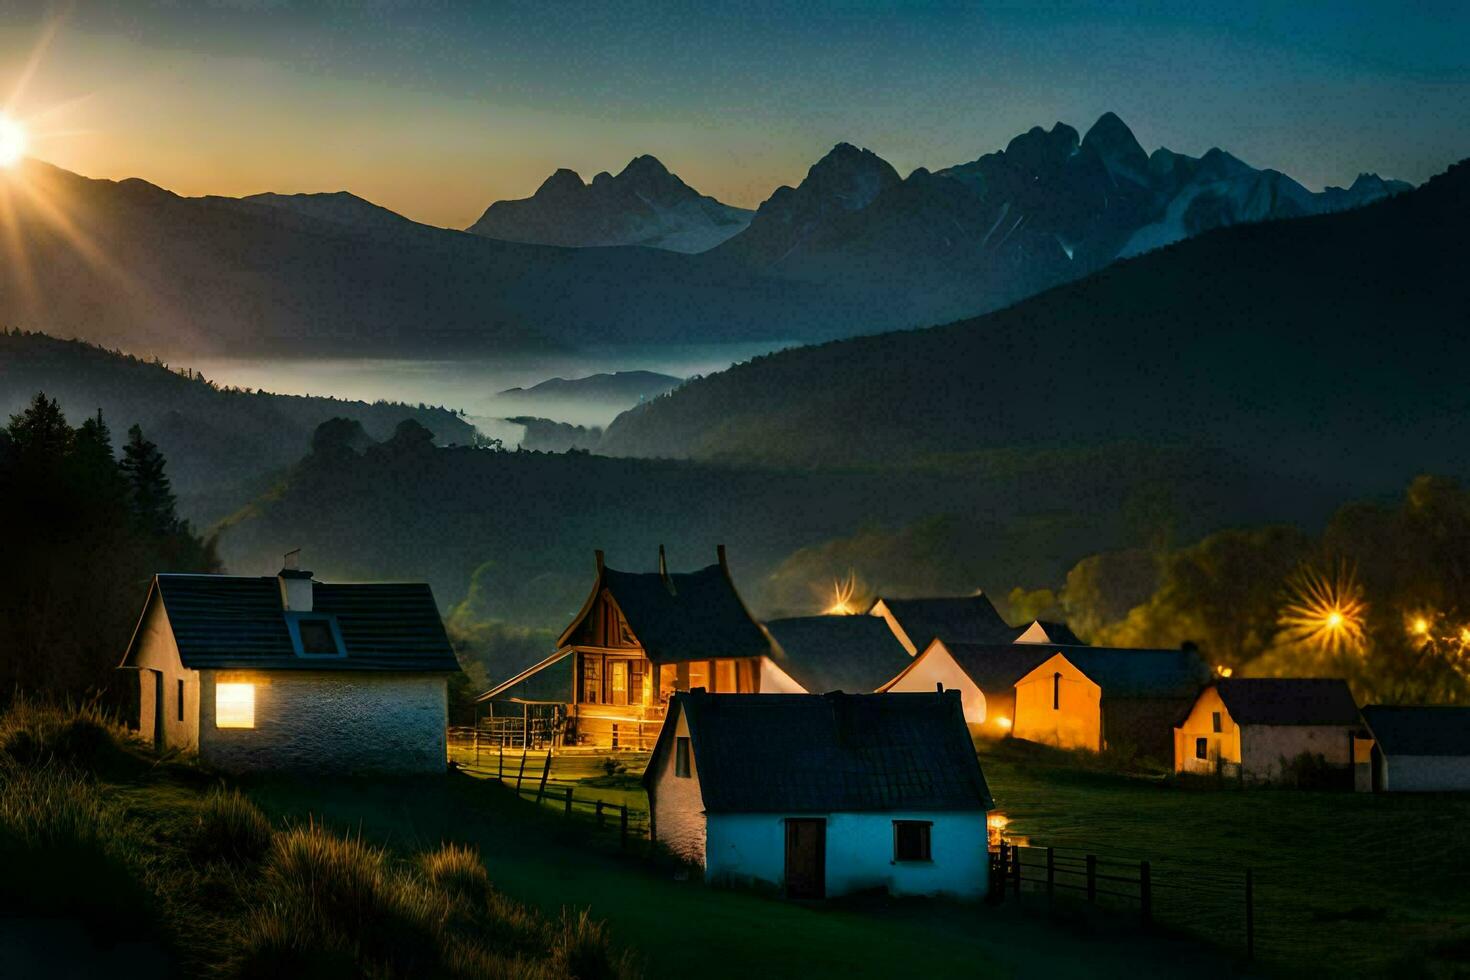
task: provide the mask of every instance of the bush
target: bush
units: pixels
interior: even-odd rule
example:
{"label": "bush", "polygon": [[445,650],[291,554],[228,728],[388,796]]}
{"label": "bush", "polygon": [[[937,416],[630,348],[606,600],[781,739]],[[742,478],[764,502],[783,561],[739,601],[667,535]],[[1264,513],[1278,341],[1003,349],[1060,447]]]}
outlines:
{"label": "bush", "polygon": [[564,912],[551,963],[555,975],[582,980],[615,980],[636,975],[631,959],[626,953],[619,955],[613,953],[605,923],[591,920],[586,910],[574,916]]}
{"label": "bush", "polygon": [[273,829],[266,815],[238,790],[227,790],[219,786],[208,795],[196,818],[191,849],[196,858],[206,861],[221,861],[236,865],[256,862],[264,856],[271,844]]}
{"label": "bush", "polygon": [[491,896],[491,885],[485,868],[476,851],[469,847],[447,844],[437,851],[422,855],[419,860],[420,867],[429,882],[452,899],[472,903],[477,906],[485,904]]}
{"label": "bush", "polygon": [[93,774],[119,771],[130,759],[121,744],[126,735],[116,721],[93,704],[64,705],[18,697],[0,718],[0,753],[10,765],[33,769],[55,764]]}

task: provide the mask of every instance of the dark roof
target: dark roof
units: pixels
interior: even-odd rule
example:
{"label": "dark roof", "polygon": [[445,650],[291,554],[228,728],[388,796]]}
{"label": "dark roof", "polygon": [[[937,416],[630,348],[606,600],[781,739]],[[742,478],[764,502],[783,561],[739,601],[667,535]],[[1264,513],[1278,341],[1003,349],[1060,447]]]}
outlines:
{"label": "dark roof", "polygon": [[[334,617],[346,651],[344,657],[300,657],[294,651],[277,577],[161,574],[155,577],[153,591],[161,600],[185,668],[425,671],[457,671],[459,667],[427,583],[313,584],[313,613]],[[134,653],[131,644],[125,666]]]}
{"label": "dark roof", "polygon": [[957,597],[904,599],[881,599],[917,650],[922,651],[936,637],[946,642],[975,643],[1010,643],[1017,631],[1004,621],[986,596],[978,594],[973,596]]}
{"label": "dark roof", "polygon": [[1213,671],[1197,651],[1173,649],[1139,649],[1078,646],[1072,647],[1046,646],[1050,651],[1063,653],[1070,662],[1100,686],[1102,700],[1146,698],[1195,698],[1213,677]]}
{"label": "dark roof", "polygon": [[1264,678],[1229,678],[1216,681],[1216,688],[1232,719],[1239,725],[1360,725],[1360,713],[1346,681],[1337,679]]}
{"label": "dark roof", "polygon": [[876,617],[856,615],[848,616],[829,615],[781,619],[766,622],[766,627],[780,648],[779,654],[772,659],[809,692],[843,691],[849,693],[870,693],[894,677],[913,661],[884,620]]}
{"label": "dark roof", "polygon": [[955,643],[944,643],[944,647],[969,678],[986,693],[1011,688],[1024,676],[1049,659],[1058,651],[1037,645],[986,645]]}
{"label": "dark roof", "polygon": [[[562,649],[501,682],[475,699],[481,702],[495,700],[516,700],[536,702],[550,702],[570,704],[573,700],[571,664],[566,661],[572,652],[568,649]],[[558,664],[562,664],[559,669],[551,669]]]}
{"label": "dark roof", "polygon": [[1055,621],[1039,620],[1035,621],[1017,629],[1014,634],[1018,638],[1034,626],[1040,626],[1046,635],[1048,642],[1055,644],[1078,646],[1086,645],[1076,635],[1067,624]]}
{"label": "dark roof", "polygon": [[715,564],[693,572],[662,574],[658,572],[636,573],[603,568],[599,584],[609,591],[650,660],[656,663],[708,658],[755,657],[771,654],[771,643],[761,626],[751,617],[722,565]]}
{"label": "dark roof", "polygon": [[1362,709],[1362,715],[1382,751],[1388,755],[1433,756],[1470,756],[1470,707],[1448,706],[1403,706],[1371,705]]}
{"label": "dark roof", "polygon": [[838,694],[808,695],[710,694],[698,692],[676,694],[645,776],[645,784],[671,742],[679,711],[687,718],[704,807],[707,812],[828,812],[906,810],[984,810],[994,805],[965,722],[958,692],[910,694]]}

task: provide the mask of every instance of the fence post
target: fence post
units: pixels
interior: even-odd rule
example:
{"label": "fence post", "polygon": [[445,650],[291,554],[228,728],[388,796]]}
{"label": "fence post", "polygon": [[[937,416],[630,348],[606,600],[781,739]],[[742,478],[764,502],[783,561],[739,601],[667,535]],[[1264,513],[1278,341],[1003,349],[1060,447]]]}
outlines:
{"label": "fence post", "polygon": [[620,805],[620,846],[626,849],[628,837],[628,810],[626,805]]}
{"label": "fence post", "polygon": [[604,818],[603,811],[604,803],[600,800],[595,801],[596,826],[599,830],[603,828],[604,824]]}
{"label": "fence post", "polygon": [[1096,898],[1096,856],[1089,853],[1086,857],[1086,883],[1087,901],[1091,904],[1095,904]]}
{"label": "fence post", "polygon": [[1047,870],[1047,877],[1046,881],[1048,902],[1054,901],[1055,877],[1055,853],[1053,847],[1048,846],[1046,850]]}
{"label": "fence post", "polygon": [[1247,958],[1253,960],[1254,956],[1254,925],[1253,902],[1253,871],[1247,867],[1245,878],[1245,901]]}
{"label": "fence post", "polygon": [[1140,863],[1139,871],[1140,875],[1140,912],[1142,924],[1146,926],[1151,923],[1151,869],[1149,861],[1143,859]]}
{"label": "fence post", "polygon": [[541,803],[545,793],[552,757],[550,750],[548,749],[537,793],[536,802]]}
{"label": "fence post", "polygon": [[565,789],[565,814],[568,818],[572,815],[573,799],[573,791],[570,786]]}
{"label": "fence post", "polygon": [[523,776],[525,771],[527,759],[527,753],[523,746],[523,752],[517,777],[516,786],[516,791],[518,795],[520,794]]}

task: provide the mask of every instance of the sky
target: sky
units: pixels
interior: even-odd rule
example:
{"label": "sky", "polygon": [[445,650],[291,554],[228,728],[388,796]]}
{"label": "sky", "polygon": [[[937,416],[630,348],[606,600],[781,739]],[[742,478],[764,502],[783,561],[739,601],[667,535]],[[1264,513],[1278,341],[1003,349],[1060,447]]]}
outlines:
{"label": "sky", "polygon": [[650,152],[693,186],[732,204],[755,207],[779,184],[794,183],[837,141],[866,145],[903,172],[970,161],[1033,126],[1064,121],[1083,131],[1104,111],[1118,112],[1148,151],[1162,145],[1195,155],[1219,145],[1252,164],[1283,170],[1312,188],[1349,182],[1363,170],[1420,182],[1470,152],[1470,3],[1356,2],[968,3],[777,2],[579,3],[232,0],[46,3],[0,0],[0,97],[32,133],[31,155],[92,177],[140,177],[185,195],[348,190],[423,222],[464,228],[496,199],[528,196],[557,167],[571,167],[586,179]]}

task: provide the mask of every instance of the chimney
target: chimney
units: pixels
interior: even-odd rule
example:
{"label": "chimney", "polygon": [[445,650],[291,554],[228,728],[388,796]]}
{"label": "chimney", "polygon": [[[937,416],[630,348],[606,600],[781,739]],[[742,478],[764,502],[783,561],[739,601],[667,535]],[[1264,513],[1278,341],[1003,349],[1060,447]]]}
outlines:
{"label": "chimney", "polygon": [[283,610],[295,612],[311,612],[313,608],[313,590],[312,571],[299,569],[300,548],[286,553],[283,560],[283,566],[277,575]]}

